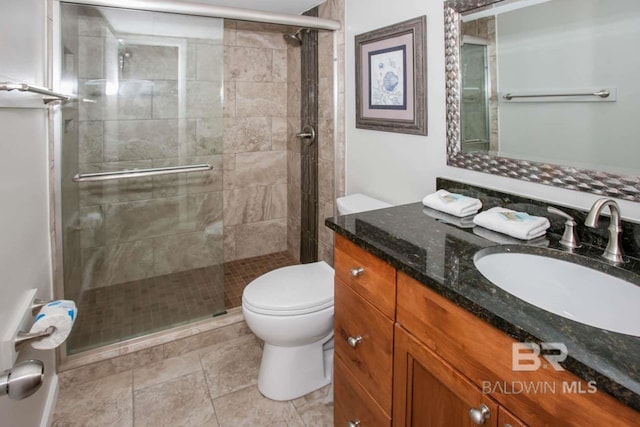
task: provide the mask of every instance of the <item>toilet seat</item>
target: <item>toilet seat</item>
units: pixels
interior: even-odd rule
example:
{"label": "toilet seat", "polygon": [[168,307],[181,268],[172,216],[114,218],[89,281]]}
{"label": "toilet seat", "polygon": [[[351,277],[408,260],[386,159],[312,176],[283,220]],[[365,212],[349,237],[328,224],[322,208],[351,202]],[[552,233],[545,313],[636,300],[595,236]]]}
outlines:
{"label": "toilet seat", "polygon": [[305,314],[319,311],[333,306],[334,300],[333,280],[335,271],[323,261],[320,262],[283,267],[264,274],[253,281],[244,289],[242,301],[245,308],[257,313],[278,316],[288,316]]}

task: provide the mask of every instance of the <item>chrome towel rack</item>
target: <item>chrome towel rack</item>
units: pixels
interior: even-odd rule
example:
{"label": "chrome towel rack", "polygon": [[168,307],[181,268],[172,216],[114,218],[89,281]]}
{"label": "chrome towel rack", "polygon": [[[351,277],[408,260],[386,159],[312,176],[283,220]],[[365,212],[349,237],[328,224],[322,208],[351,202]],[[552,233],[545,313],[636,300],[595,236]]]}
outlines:
{"label": "chrome towel rack", "polygon": [[38,86],[31,85],[24,83],[0,82],[0,91],[12,91],[16,90],[22,92],[29,92],[43,95],[47,96],[43,100],[45,104],[55,101],[69,101],[77,98],[74,95],[64,94],[50,90],[50,89]]}
{"label": "chrome towel rack", "polygon": [[598,97],[603,99],[608,98],[611,94],[610,90],[605,89],[593,92],[575,93],[556,93],[526,94],[516,95],[518,94],[506,93],[502,98],[509,101],[518,98],[535,98],[558,97]]}
{"label": "chrome towel rack", "polygon": [[212,170],[214,168],[209,164],[197,164],[191,165],[151,168],[147,169],[137,169],[109,172],[77,174],[71,180],[76,183],[124,179],[129,178],[135,178],[182,173],[187,173]]}

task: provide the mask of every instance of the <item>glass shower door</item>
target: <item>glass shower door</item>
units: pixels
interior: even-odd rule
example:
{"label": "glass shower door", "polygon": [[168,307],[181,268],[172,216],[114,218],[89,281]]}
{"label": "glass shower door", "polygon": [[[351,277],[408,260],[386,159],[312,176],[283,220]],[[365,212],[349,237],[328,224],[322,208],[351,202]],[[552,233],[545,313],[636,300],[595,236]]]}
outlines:
{"label": "glass shower door", "polygon": [[487,52],[487,46],[465,42],[461,47],[462,77],[461,114],[464,118],[461,131],[461,151],[489,151],[490,137],[489,82]]}
{"label": "glass shower door", "polygon": [[[83,101],[63,107],[63,132],[60,150],[64,289],[65,297],[76,300],[79,310],[78,318],[67,344],[68,355],[204,319],[224,312],[222,143],[223,115],[223,21],[219,19],[64,4],[61,8],[62,24],[62,86],[77,91]],[[119,179],[97,180],[90,174],[142,170],[210,164],[211,170],[152,176],[146,174]],[[73,178],[78,172],[85,182],[74,182]]]}

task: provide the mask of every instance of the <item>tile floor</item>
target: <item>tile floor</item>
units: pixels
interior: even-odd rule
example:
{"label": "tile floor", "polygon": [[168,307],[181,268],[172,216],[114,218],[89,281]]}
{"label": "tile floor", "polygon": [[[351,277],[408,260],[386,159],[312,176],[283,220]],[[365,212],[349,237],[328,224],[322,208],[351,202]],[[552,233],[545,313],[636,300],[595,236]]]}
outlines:
{"label": "tile floor", "polygon": [[52,426],[56,427],[91,426],[139,427],[182,426],[212,427],[239,426],[289,426],[314,427],[333,426],[333,405],[327,387],[290,402],[277,402],[264,398],[259,392],[256,385],[261,353],[260,343],[251,333],[219,344],[118,373],[96,380],[82,382],[62,380]]}
{"label": "tile floor", "polygon": [[241,307],[242,303],[242,293],[247,284],[259,276],[277,268],[298,264],[300,263],[287,252],[280,252],[271,254],[228,262],[224,264],[225,308]]}
{"label": "tile floor", "polygon": [[67,353],[73,354],[195,321],[208,318],[227,309],[241,306],[242,291],[247,284],[258,276],[276,268],[297,264],[297,261],[286,252],[281,252],[224,263],[223,266],[213,266],[146,279],[85,291],[78,300],[79,317],[68,340]]}

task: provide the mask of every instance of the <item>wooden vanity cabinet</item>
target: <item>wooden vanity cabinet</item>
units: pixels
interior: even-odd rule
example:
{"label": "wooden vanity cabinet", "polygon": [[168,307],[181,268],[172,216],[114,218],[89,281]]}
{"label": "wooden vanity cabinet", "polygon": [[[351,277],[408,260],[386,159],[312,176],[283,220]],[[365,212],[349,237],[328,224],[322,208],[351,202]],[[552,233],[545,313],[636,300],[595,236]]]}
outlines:
{"label": "wooden vanity cabinet", "polygon": [[[640,426],[640,413],[601,391],[594,393],[563,393],[563,383],[568,383],[582,391],[589,390],[588,384],[570,372],[544,368],[532,372],[514,371],[512,367],[512,338],[418,282],[340,236],[336,234],[335,253],[335,320],[334,415],[335,425],[340,427],[417,426],[434,426],[451,427],[476,425],[468,413],[473,409],[483,425],[504,427],[543,426]],[[548,389],[540,393],[512,393],[486,392],[485,384],[508,384],[515,382],[542,384],[555,387],[555,393]],[[483,418],[483,409],[489,413],[488,418]]]}
{"label": "wooden vanity cabinet", "polygon": [[[498,412],[491,411],[491,419],[495,416],[500,427],[521,425],[544,426],[640,426],[640,413],[623,404],[611,396],[601,391],[589,393],[589,384],[567,370],[557,371],[543,362],[536,371],[513,371],[512,338],[408,276],[398,272],[397,279],[397,324],[410,333],[419,344],[436,355],[441,363],[446,363],[453,371],[467,380],[488,399],[495,401],[499,405]],[[394,426],[407,425],[423,425],[418,423],[411,424],[397,423],[406,407],[401,403],[411,398],[404,383],[412,377],[402,377],[404,359],[407,351],[403,349],[401,336],[396,330],[394,397]],[[536,392],[516,391],[518,386],[523,387],[527,384],[537,388]],[[418,344],[414,344],[411,349],[415,349]]]}

